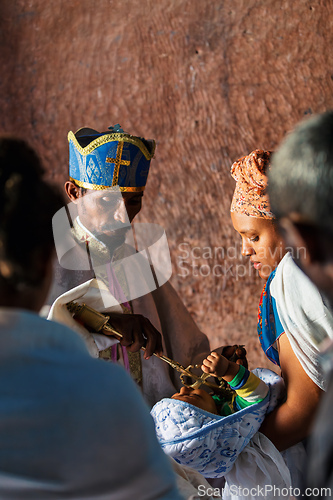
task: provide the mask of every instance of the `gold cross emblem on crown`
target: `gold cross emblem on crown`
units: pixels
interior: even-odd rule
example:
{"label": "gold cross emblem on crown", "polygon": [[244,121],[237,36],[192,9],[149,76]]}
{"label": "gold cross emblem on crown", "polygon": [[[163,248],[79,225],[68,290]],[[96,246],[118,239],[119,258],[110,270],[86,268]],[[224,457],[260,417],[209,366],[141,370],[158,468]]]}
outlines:
{"label": "gold cross emblem on crown", "polygon": [[106,160],[107,163],[114,163],[115,166],[114,171],[112,186],[117,186],[118,184],[119,174],[119,170],[121,165],[128,166],[130,165],[130,161],[122,159],[123,146],[124,142],[119,142],[117,147],[116,158],[111,158],[107,157]]}

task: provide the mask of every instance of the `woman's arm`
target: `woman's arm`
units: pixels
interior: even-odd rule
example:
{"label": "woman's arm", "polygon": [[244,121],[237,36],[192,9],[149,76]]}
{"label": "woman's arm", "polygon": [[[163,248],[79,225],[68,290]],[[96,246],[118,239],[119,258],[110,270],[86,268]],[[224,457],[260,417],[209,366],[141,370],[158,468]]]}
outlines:
{"label": "woman's arm", "polygon": [[265,419],[260,429],[260,431],[270,439],[277,449],[281,451],[301,441],[309,435],[319,402],[323,392],[309,377],[303,369],[289,342],[287,335],[283,334],[279,339],[279,354],[280,364],[284,381],[286,386],[287,396],[286,401],[270,413]]}

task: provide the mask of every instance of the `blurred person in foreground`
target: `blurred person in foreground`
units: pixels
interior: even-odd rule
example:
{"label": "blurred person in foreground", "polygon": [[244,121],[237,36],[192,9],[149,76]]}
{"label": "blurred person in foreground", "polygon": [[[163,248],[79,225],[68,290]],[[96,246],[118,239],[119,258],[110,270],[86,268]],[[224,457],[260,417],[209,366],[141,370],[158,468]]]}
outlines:
{"label": "blurred person in foreground", "polygon": [[[329,111],[323,114],[315,116],[299,124],[284,140],[273,157],[272,168],[269,175],[269,194],[273,210],[276,215],[280,231],[284,238],[287,246],[292,249],[294,260],[320,290],[327,308],[333,308],[333,112]],[[332,413],[333,409],[333,348],[331,339],[322,328],[313,329],[313,340],[322,352],[322,361],[324,376],[329,379],[329,385],[320,407],[309,444],[309,457],[305,488],[330,488],[320,492],[321,497],[332,495],[333,485],[333,469],[332,465],[333,441]],[[298,294],[304,294],[305,290],[299,289]],[[318,496],[314,489],[313,498]]]}
{"label": "blurred person in foreground", "polygon": [[82,339],[67,327],[41,318],[38,314],[47,296],[52,278],[52,264],[54,248],[51,219],[62,204],[61,198],[43,178],[44,173],[38,157],[22,140],[1,136],[0,141],[0,378],[2,382],[0,390],[0,498],[4,500],[64,498],[79,499],[148,499],[162,498],[172,500],[181,498],[168,460],[158,444],[149,412],[132,380],[123,369],[115,364],[102,363],[90,356]]}

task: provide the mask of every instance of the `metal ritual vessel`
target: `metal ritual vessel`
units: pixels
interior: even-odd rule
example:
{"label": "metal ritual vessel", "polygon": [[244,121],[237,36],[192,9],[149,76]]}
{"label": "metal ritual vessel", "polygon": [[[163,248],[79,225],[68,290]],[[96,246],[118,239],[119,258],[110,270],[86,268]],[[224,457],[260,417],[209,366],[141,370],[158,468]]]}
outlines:
{"label": "metal ritual vessel", "polygon": [[[190,365],[186,367],[166,356],[154,353],[152,354],[165,362],[175,370],[180,373],[180,378],[184,386],[192,388],[199,388],[202,384],[209,387],[220,394],[224,392],[226,397],[230,397],[233,392],[228,385],[223,379],[217,379],[210,374],[204,373],[198,375],[192,371],[195,369],[200,369],[200,365]],[[73,316],[73,318],[82,323],[88,328],[93,331],[115,337],[119,340],[123,338],[123,335],[113,328],[109,322],[110,316],[99,312],[84,303],[80,304],[74,301],[72,301],[66,304],[68,310]],[[213,379],[212,381],[207,381],[207,377]],[[185,380],[190,377],[191,381]],[[145,346],[140,349],[145,350]],[[218,383],[215,382],[216,379]]]}

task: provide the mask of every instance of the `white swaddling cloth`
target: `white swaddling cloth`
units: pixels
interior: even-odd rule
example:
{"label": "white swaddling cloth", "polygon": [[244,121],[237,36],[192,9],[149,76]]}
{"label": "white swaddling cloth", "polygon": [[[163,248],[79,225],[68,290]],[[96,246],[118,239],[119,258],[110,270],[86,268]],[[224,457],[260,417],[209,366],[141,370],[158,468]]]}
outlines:
{"label": "white swaddling cloth", "polygon": [[225,475],[230,471],[239,455],[260,427],[266,413],[274,408],[284,392],[284,384],[282,379],[272,371],[264,369],[258,369],[253,372],[270,386],[270,391],[264,400],[228,416],[215,415],[194,406],[186,402],[173,399],[163,399],[154,406],[151,412],[155,422],[157,436],[164,451],[175,459],[180,464],[189,466],[209,478],[217,478]]}
{"label": "white swaddling cloth", "polygon": [[115,338],[96,333],[91,333],[82,325],[75,320],[67,309],[66,304],[74,299],[79,304],[85,303],[96,310],[103,313],[110,312],[122,313],[121,307],[114,296],[109,292],[101,281],[96,279],[92,279],[68,291],[57,298],[51,308],[47,319],[61,323],[69,327],[81,335],[85,342],[88,350],[92,357],[98,358],[99,351],[105,349],[118,342]]}

